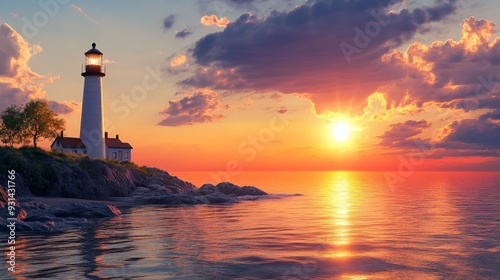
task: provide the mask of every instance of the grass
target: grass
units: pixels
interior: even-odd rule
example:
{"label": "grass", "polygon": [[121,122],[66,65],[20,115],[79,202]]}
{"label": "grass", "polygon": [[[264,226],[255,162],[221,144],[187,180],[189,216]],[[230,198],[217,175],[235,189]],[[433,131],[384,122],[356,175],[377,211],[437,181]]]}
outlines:
{"label": "grass", "polygon": [[92,178],[96,178],[101,175],[100,170],[96,170],[95,165],[91,161],[100,161],[112,168],[120,169],[123,168],[139,172],[144,175],[150,177],[155,174],[145,166],[139,166],[132,162],[125,161],[121,162],[113,160],[108,160],[92,159],[85,155],[81,155],[61,152],[47,151],[39,148],[27,147],[22,147],[18,149],[7,147],[0,147],[0,176],[8,174],[7,170],[14,170],[18,173],[22,174],[26,184],[35,195],[43,195],[47,194],[48,188],[55,183],[62,177],[61,164],[69,167],[80,168],[89,174]]}

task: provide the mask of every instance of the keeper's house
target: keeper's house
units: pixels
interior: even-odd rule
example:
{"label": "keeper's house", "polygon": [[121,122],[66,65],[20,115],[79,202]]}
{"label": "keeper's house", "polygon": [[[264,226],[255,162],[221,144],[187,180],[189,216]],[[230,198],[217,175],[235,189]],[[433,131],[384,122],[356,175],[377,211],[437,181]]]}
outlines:
{"label": "keeper's house", "polygon": [[[107,132],[105,132],[105,158],[120,161],[132,161],[132,157],[131,153],[133,148],[129,143],[122,142],[119,138],[119,134],[114,138],[109,138]],[[54,141],[51,146],[51,150],[56,151],[60,151],[69,153],[82,154],[88,154],[88,149],[80,138],[70,137],[65,137],[61,130],[61,134]]]}

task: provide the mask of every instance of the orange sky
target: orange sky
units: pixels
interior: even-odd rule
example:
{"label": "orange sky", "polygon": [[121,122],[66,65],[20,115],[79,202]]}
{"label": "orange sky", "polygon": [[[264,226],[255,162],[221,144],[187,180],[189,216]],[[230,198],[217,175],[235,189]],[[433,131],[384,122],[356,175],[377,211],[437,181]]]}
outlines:
{"label": "orange sky", "polygon": [[[11,104],[23,104],[34,98],[46,98],[67,122],[65,136],[78,136],[79,132],[83,79],[80,75],[80,67],[94,35],[107,67],[107,75],[103,78],[105,123],[106,131],[133,145],[132,159],[138,164],[158,167],[167,170],[218,170],[220,175],[251,170],[422,170],[500,170],[500,68],[500,43],[495,24],[500,18],[481,19],[483,15],[497,17],[491,13],[496,1],[466,10],[451,1],[423,6],[416,3],[397,2],[393,5],[367,2],[353,11],[348,2],[317,0],[295,5],[266,3],[259,7],[227,6],[225,10],[214,11],[190,2],[177,5],[164,4],[170,14],[150,5],[130,6],[117,9],[111,2],[95,8],[83,2],[61,7],[45,25],[37,27],[37,32],[29,32],[24,17],[30,20],[38,7],[17,4],[0,13],[0,53],[5,59],[0,59],[0,110]],[[340,122],[349,126],[349,137],[344,141],[336,141],[332,126]],[[315,10],[321,1],[337,3],[318,15]],[[126,16],[134,9],[149,16],[133,18]],[[41,146],[47,149],[52,141],[44,141]],[[416,8],[426,16],[419,18]],[[339,16],[346,18],[340,21],[333,20]],[[265,13],[277,8],[277,13]]]}

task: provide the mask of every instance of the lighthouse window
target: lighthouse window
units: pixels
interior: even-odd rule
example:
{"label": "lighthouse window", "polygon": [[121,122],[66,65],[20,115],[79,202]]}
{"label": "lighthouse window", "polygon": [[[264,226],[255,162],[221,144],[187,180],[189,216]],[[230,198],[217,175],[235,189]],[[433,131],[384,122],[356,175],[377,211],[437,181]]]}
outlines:
{"label": "lighthouse window", "polygon": [[100,55],[96,55],[90,54],[87,58],[86,64],[89,65],[100,65],[101,63],[101,59]]}

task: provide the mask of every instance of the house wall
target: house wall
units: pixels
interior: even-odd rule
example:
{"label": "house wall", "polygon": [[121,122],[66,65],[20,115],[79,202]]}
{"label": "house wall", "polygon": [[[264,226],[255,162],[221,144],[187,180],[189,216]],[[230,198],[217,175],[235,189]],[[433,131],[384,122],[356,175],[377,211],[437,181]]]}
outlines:
{"label": "house wall", "polygon": [[64,148],[60,146],[62,145],[53,145],[51,148],[52,151],[60,151],[68,153],[85,154],[87,154],[86,151],[87,153],[86,149],[80,148]]}
{"label": "house wall", "polygon": [[[110,148],[106,147],[106,159],[121,161],[131,161],[131,149],[130,149]],[[120,156],[120,152],[121,154],[121,159]]]}

